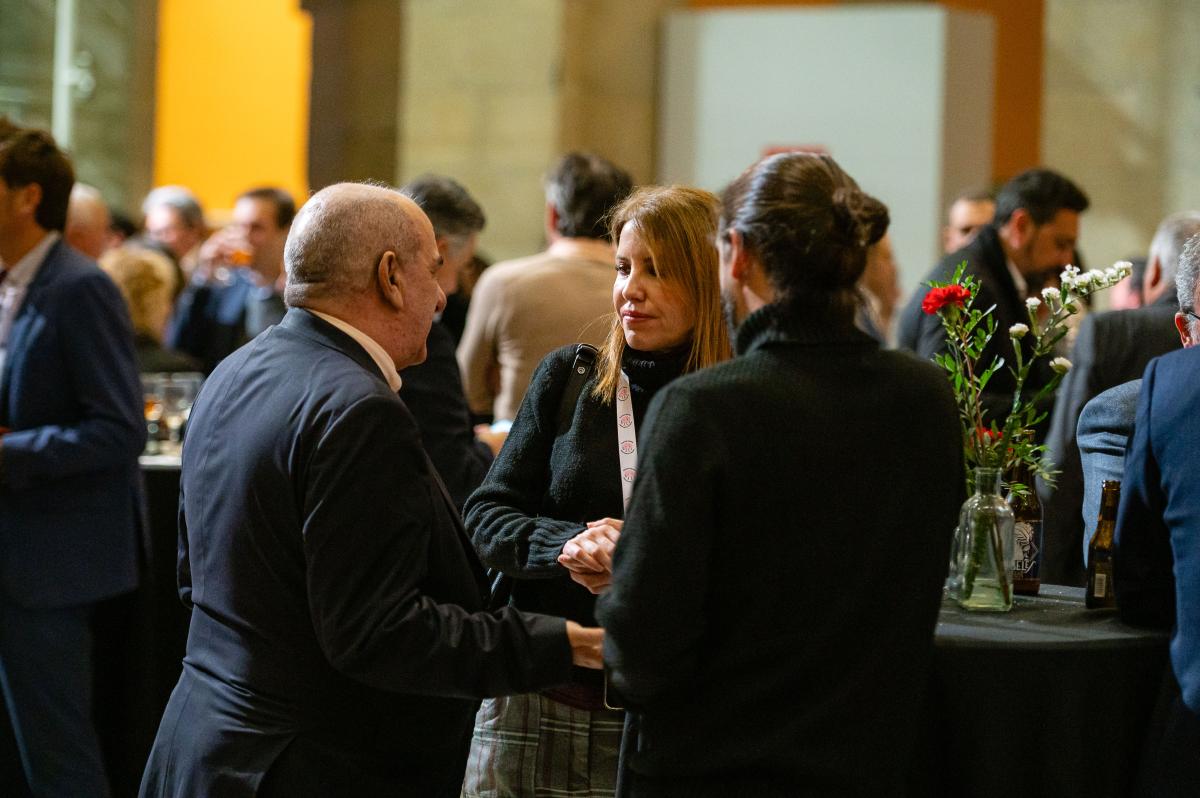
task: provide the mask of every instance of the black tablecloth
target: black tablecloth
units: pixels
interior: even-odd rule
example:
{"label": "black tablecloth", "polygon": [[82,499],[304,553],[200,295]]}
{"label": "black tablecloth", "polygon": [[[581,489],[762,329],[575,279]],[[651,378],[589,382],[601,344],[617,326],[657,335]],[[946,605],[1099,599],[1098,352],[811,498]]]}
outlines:
{"label": "black tablecloth", "polygon": [[937,630],[934,669],[925,716],[928,725],[914,774],[914,795],[970,796],[974,798],[1044,796],[1102,798],[1130,795],[1146,740],[1154,735],[1152,718],[1167,666],[1167,634],[1128,627],[1111,611],[1085,609],[1082,589],[1045,585],[1039,597],[1018,597],[1011,613],[968,613],[947,600],[943,605]]}

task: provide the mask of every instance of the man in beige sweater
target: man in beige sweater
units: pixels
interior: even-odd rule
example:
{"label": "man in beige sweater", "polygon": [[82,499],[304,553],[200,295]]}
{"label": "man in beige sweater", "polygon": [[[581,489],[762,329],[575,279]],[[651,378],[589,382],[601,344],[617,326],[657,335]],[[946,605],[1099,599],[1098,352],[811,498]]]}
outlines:
{"label": "man in beige sweater", "polygon": [[609,315],[612,311],[613,253],[604,218],[609,210],[632,190],[631,180],[623,170],[597,155],[572,153],[564,156],[546,177],[546,235],[550,246],[541,254],[497,264],[484,271],[474,289],[463,335],[457,353],[468,403],[473,415],[501,420],[514,418],[536,366],[548,353],[563,345],[584,341],[600,346],[609,331]]}

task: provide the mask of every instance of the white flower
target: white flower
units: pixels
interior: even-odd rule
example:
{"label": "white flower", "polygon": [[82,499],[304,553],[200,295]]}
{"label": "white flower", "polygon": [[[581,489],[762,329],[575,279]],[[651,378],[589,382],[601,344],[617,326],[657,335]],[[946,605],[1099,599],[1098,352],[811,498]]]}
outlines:
{"label": "white flower", "polygon": [[1009,335],[1014,339],[1019,339],[1028,333],[1029,328],[1026,324],[1020,323],[1016,323],[1009,327]]}
{"label": "white flower", "polygon": [[1121,279],[1117,268],[1115,267],[1110,267],[1104,271],[1105,280],[1110,284],[1114,284]]}
{"label": "white flower", "polygon": [[1113,268],[1116,270],[1118,276],[1118,280],[1123,278],[1132,274],[1132,264],[1128,261],[1119,261],[1114,264]]}
{"label": "white flower", "polygon": [[1026,304],[1029,311],[1036,311],[1041,304],[1041,300],[1036,297],[1031,297],[1026,299]]}
{"label": "white flower", "polygon": [[1064,374],[1072,368],[1071,362],[1067,358],[1059,356],[1051,360],[1050,366],[1056,373]]}
{"label": "white flower", "polygon": [[1041,292],[1042,297],[1048,304],[1059,297],[1060,293],[1059,289],[1054,287],[1044,287]]}

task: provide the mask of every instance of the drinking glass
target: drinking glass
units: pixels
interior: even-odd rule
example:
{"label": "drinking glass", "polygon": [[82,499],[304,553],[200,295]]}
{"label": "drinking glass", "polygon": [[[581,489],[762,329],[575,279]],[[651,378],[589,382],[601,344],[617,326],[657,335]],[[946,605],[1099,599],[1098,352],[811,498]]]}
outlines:
{"label": "drinking glass", "polygon": [[168,447],[173,453],[178,453],[181,448],[184,429],[203,376],[196,373],[173,373],[165,376],[162,385],[162,423],[166,426]]}

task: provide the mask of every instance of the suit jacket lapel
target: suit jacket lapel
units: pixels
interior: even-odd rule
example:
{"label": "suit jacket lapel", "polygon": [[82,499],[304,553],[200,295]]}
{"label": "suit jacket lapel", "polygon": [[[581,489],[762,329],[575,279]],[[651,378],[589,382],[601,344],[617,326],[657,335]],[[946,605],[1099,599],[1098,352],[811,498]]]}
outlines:
{"label": "suit jacket lapel", "polygon": [[5,345],[5,354],[3,367],[0,376],[0,426],[7,426],[10,418],[11,377],[15,361],[22,356],[30,333],[40,315],[37,310],[46,282],[51,279],[56,265],[56,256],[63,245],[60,240],[49,250],[34,279],[29,285],[13,320]]}
{"label": "suit jacket lapel", "polygon": [[486,571],[479,559],[473,543],[465,528],[459,512],[435,467],[427,455],[423,452],[427,469],[436,485],[444,503],[446,512],[453,521],[461,544],[472,568],[473,574],[481,592],[481,596],[486,599],[490,592],[486,576]]}

